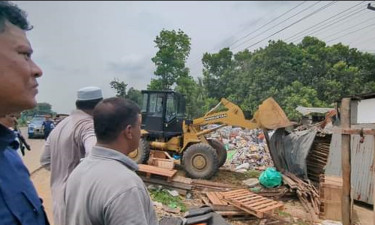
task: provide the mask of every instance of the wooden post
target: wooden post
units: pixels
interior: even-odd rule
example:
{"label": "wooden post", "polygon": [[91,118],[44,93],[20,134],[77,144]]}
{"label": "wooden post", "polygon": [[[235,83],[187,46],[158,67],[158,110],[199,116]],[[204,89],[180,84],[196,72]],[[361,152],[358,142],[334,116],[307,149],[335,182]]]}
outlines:
{"label": "wooden post", "polygon": [[[351,151],[350,147],[351,143],[351,134],[342,134],[342,148],[341,152],[342,168],[343,187],[342,196],[342,219],[343,225],[351,225],[351,200],[350,196],[351,188]],[[341,105],[341,125],[342,129],[349,129],[351,124],[350,101],[352,100],[349,98],[343,98]]]}
{"label": "wooden post", "polygon": [[373,171],[373,222],[375,225],[375,135],[373,136],[374,138],[374,143],[373,152],[374,150],[373,155],[374,153],[373,158],[374,156],[373,161],[372,167]]}

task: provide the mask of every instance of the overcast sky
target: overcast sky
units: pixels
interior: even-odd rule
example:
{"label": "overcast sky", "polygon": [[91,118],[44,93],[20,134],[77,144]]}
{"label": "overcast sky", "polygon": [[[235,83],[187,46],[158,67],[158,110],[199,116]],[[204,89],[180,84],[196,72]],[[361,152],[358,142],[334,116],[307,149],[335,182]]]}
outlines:
{"label": "overcast sky", "polygon": [[[233,52],[241,51],[248,47],[252,50],[266,46],[269,39],[276,40],[280,39],[297,43],[301,40],[296,34],[301,31],[301,35],[311,33],[325,41],[330,45],[339,42],[364,51],[375,52],[375,11],[365,9],[368,2],[337,2],[329,6],[330,2],[273,2],[269,1],[259,2],[229,2],[218,1],[198,2],[188,1],[174,2],[170,1],[162,2],[70,2],[66,1],[56,2],[15,2],[19,7],[25,10],[34,29],[28,32],[28,36],[34,49],[33,57],[45,73],[39,80],[39,93],[37,97],[38,102],[48,102],[57,113],[70,113],[74,108],[77,89],[87,86],[97,86],[103,89],[104,98],[116,95],[109,85],[110,81],[116,78],[139,90],[145,89],[153,76],[154,66],[151,59],[157,51],[153,41],[162,29],[182,29],[191,39],[191,50],[187,65],[194,77],[201,76],[201,58],[204,52],[214,53],[225,47],[230,47]],[[344,12],[331,19],[332,23],[323,21],[341,12]],[[291,11],[276,20],[276,18],[289,10]]]}

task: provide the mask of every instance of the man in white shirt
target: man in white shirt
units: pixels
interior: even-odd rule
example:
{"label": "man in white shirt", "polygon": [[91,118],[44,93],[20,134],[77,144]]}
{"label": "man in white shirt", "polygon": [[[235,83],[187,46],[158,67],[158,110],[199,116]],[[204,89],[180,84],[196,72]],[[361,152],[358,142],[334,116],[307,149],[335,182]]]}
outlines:
{"label": "man in white shirt", "polygon": [[62,211],[64,208],[64,194],[67,178],[73,170],[79,163],[82,158],[84,158],[96,143],[92,114],[94,108],[103,98],[101,89],[96,87],[88,87],[78,90],[77,97],[76,105],[77,109],[72,112],[70,116],[61,121],[51,132],[45,144],[43,153],[40,160],[42,166],[51,171],[51,180],[50,182],[52,195],[54,223],[57,225],[65,225],[64,217],[62,215]]}

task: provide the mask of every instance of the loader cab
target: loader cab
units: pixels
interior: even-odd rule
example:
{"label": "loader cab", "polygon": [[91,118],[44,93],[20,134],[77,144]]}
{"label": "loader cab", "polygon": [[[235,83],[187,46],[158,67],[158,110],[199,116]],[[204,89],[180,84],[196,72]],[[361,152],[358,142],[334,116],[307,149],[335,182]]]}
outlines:
{"label": "loader cab", "polygon": [[148,136],[155,138],[164,138],[168,139],[172,137],[177,136],[182,134],[182,125],[185,115],[185,102],[184,97],[180,94],[176,92],[172,91],[142,91],[142,129],[148,130]]}

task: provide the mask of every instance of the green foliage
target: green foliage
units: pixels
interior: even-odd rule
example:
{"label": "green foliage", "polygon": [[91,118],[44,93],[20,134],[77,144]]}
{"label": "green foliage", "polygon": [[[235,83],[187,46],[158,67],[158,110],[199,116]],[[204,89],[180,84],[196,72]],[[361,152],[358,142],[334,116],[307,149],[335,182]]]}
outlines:
{"label": "green foliage", "polygon": [[166,190],[162,189],[158,190],[159,189],[155,190],[150,190],[150,195],[153,201],[159,202],[163,204],[164,205],[168,206],[171,208],[180,208],[182,212],[185,212],[186,210],[187,209],[180,196],[177,196],[175,197],[168,193]]}
{"label": "green foliage", "polygon": [[149,90],[174,90],[180,92],[185,96],[187,104],[186,108],[188,117],[192,119],[201,116],[218,103],[223,96],[240,106],[247,118],[251,118],[263,100],[272,96],[280,105],[291,120],[298,120],[303,116],[294,109],[298,106],[313,107],[332,107],[333,103],[345,96],[371,92],[375,92],[375,56],[341,44],[341,43],[329,46],[324,42],[314,37],[305,37],[299,44],[287,43],[283,41],[269,41],[269,45],[251,52],[247,49],[234,54],[229,48],[224,48],[216,53],[204,53],[202,58],[203,68],[203,77],[195,81],[184,64],[190,52],[190,39],[182,30],[174,31],[162,30],[154,42],[159,50],[152,59],[156,66],[154,74],[158,77],[152,80],[148,86]]}
{"label": "green foliage", "polygon": [[44,115],[48,114],[52,115],[57,114],[53,111],[52,110],[52,105],[48,103],[44,102],[40,103],[37,103],[37,105],[35,108],[28,110],[23,111],[22,114],[22,118],[25,117],[31,118],[32,117],[36,115]]}
{"label": "green foliage", "polygon": [[[156,70],[154,73],[158,78],[159,82],[155,84],[151,84],[153,90],[170,90],[172,86],[177,82],[180,77],[184,77],[188,76],[189,70],[185,66],[185,62],[190,52],[190,37],[180,30],[176,32],[175,30],[169,31],[163,29],[154,41],[158,49],[159,49],[155,56],[152,59],[156,66]],[[157,89],[153,89],[156,87]]]}
{"label": "green foliage", "polygon": [[252,115],[264,99],[274,97],[291,120],[297,120],[302,116],[294,109],[299,105],[309,107],[331,107],[334,102],[338,101],[344,96],[366,93],[375,91],[375,56],[367,53],[363,53],[353,48],[339,44],[328,46],[322,41],[314,37],[305,37],[300,44],[286,43],[282,41],[270,41],[267,47],[258,49],[253,52],[246,50],[233,54],[227,47],[214,54],[205,53],[202,58],[203,66],[203,84],[209,96],[219,101],[221,97],[226,97],[240,106],[244,112]]}
{"label": "green foliage", "polygon": [[115,89],[116,93],[116,96],[119,97],[126,98],[131,100],[138,104],[140,106],[142,102],[142,96],[141,91],[137,90],[132,87],[127,91],[126,89],[127,89],[128,84],[122,81],[118,81],[120,80],[116,78],[114,80],[110,82],[110,84],[111,88]]}
{"label": "green foliage", "polygon": [[123,81],[119,81],[118,77],[117,79],[116,77],[114,80],[110,82],[110,85],[113,90],[114,88],[116,92],[116,96],[118,97],[122,97],[125,98],[126,96],[126,89],[128,84],[124,83]]}

